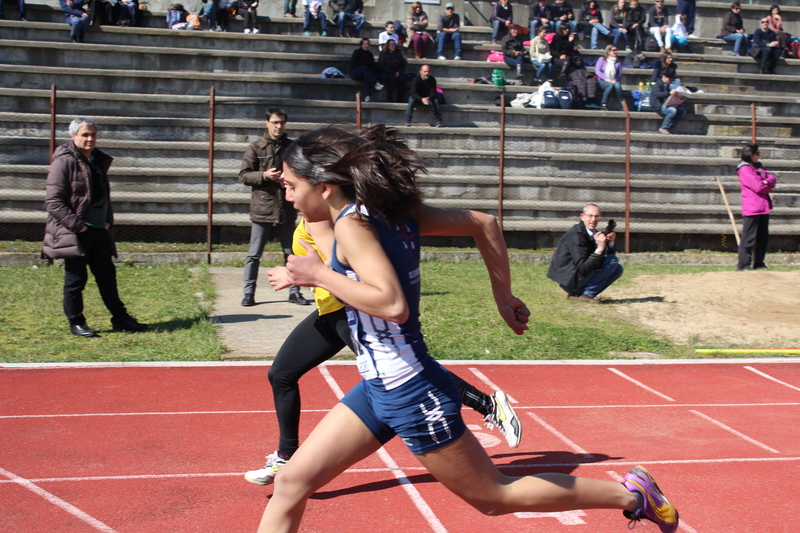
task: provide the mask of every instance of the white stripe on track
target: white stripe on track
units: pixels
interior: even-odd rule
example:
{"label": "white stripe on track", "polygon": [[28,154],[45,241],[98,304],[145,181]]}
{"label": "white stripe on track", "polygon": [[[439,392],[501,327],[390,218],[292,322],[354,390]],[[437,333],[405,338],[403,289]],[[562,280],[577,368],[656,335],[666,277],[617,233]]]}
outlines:
{"label": "white stripe on track", "polygon": [[[377,453],[380,458],[393,474],[401,486],[406,492],[413,503],[435,533],[447,533],[447,530],[413,484],[384,448],[382,446]],[[344,393],[326,367],[322,366],[317,367],[339,400],[344,397]]]}
{"label": "white stripe on track", "polygon": [[[470,367],[469,370],[485,384],[490,388],[495,391],[501,389],[495,384],[477,368]],[[515,404],[519,402],[510,395],[506,393],[507,397],[508,397],[510,402]]]}
{"label": "white stripe on track", "polygon": [[670,402],[674,402],[675,400],[636,380],[630,377],[618,370],[614,368],[609,368],[610,371],[644,389]]}
{"label": "white stripe on track", "polygon": [[107,533],[116,533],[116,531],[83,511],[63,500],[39,487],[30,481],[20,477],[0,467],[0,473],[8,478],[13,482],[35,493],[49,502],[98,530]]}
{"label": "white stripe on track", "polygon": [[782,453],[760,442],[755,440],[732,428],[696,410],[690,410],[690,412],[735,435],[763,449],[772,453]]}
{"label": "white stripe on track", "polygon": [[[687,533],[698,533],[697,531],[688,524],[687,524],[683,518],[679,518],[679,522],[678,527],[683,530]],[[614,471],[607,471],[606,473],[615,481],[621,483],[623,482],[623,477]]]}
{"label": "white stripe on track", "polygon": [[574,451],[589,459],[593,458],[594,456],[579,446],[535,414],[531,412],[527,412],[528,415],[562,441]]}
{"label": "white stripe on track", "polygon": [[770,380],[790,388],[797,391],[800,391],[800,387],[795,386],[779,380],[769,375],[754,368],[749,366],[745,366],[744,368]]}

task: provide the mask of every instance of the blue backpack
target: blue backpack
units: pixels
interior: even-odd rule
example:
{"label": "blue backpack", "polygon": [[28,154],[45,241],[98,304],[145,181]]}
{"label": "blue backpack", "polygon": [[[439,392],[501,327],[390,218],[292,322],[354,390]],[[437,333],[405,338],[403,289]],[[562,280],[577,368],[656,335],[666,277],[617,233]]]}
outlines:
{"label": "blue backpack", "polygon": [[542,96],[541,109],[555,109],[560,108],[560,104],[555,91],[553,90],[544,90]]}
{"label": "blue backpack", "polygon": [[558,91],[557,99],[559,104],[562,109],[572,109],[572,93],[568,88],[563,88]]}

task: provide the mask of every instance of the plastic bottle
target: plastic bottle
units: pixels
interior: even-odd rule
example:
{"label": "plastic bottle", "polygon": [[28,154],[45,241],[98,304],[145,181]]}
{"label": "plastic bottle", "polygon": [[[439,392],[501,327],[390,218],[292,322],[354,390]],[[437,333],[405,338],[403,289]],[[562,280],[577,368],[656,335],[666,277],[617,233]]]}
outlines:
{"label": "plastic bottle", "polygon": [[645,89],[645,84],[643,81],[639,83],[639,91],[644,91]]}

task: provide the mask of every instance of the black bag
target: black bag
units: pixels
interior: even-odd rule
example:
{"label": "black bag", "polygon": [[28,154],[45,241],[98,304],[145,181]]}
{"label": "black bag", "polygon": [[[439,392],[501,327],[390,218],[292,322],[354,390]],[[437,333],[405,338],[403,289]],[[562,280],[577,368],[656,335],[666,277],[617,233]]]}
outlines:
{"label": "black bag", "polygon": [[658,43],[653,35],[649,35],[645,40],[644,47],[644,51],[651,52],[659,52],[660,48],[658,45]]}
{"label": "black bag", "polygon": [[750,56],[757,59],[760,55],[763,47],[759,47],[759,46],[754,45],[749,49],[748,53]]}

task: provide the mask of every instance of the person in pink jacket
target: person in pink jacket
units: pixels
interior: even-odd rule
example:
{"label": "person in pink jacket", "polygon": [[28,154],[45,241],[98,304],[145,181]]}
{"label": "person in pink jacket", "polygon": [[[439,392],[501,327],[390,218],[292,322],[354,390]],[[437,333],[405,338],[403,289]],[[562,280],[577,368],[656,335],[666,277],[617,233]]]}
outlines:
{"label": "person in pink jacket", "polygon": [[776,185],[776,180],[775,176],[766,172],[759,160],[759,148],[757,144],[746,144],[743,148],[741,154],[741,161],[737,168],[737,172],[741,186],[742,216],[744,220],[740,243],[738,250],[738,261],[737,270],[741,271],[753,269],[766,268],[764,261],[768,242],[768,234],[769,216],[772,206],[772,202],[769,194]]}

